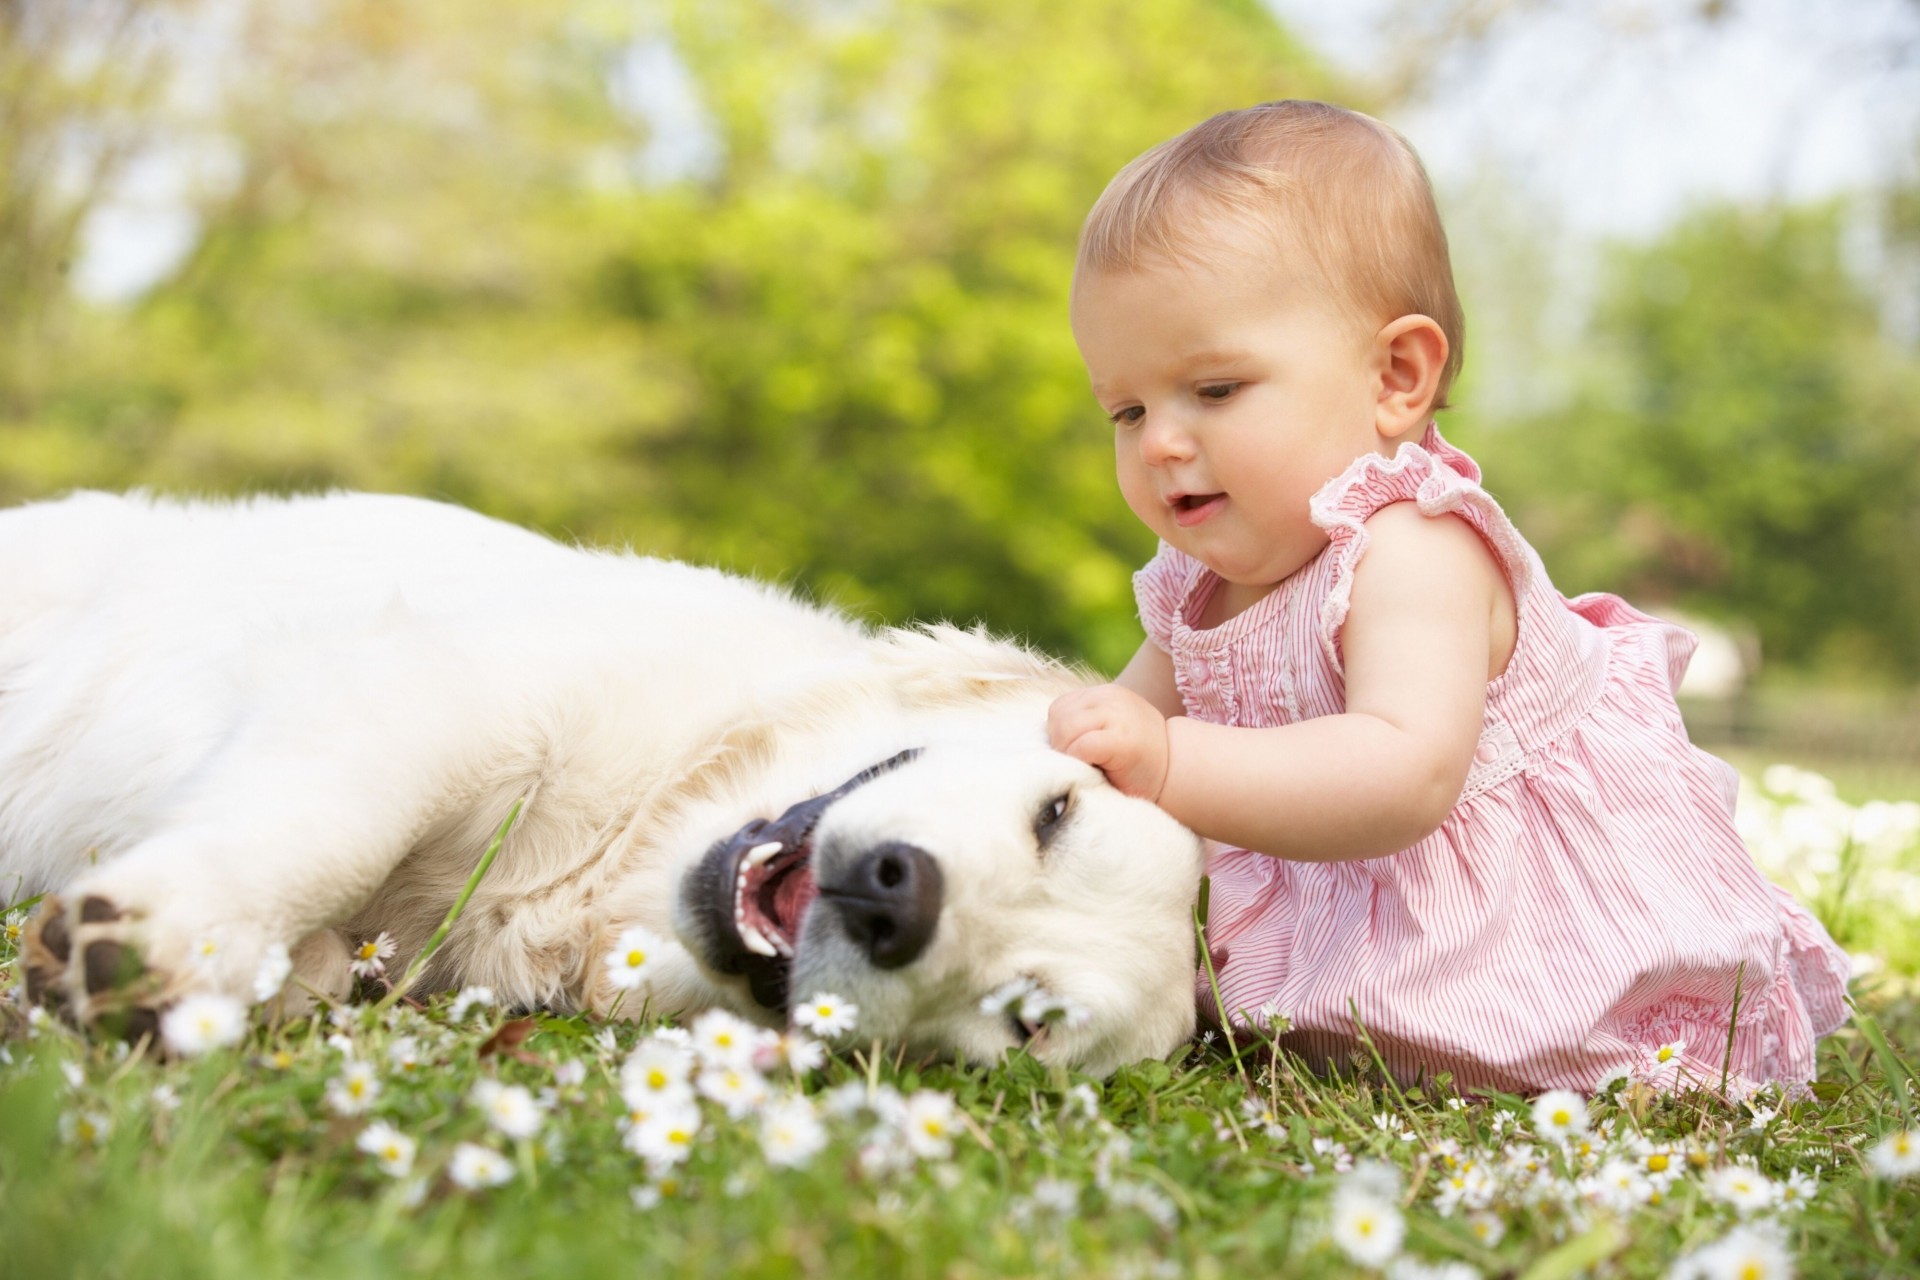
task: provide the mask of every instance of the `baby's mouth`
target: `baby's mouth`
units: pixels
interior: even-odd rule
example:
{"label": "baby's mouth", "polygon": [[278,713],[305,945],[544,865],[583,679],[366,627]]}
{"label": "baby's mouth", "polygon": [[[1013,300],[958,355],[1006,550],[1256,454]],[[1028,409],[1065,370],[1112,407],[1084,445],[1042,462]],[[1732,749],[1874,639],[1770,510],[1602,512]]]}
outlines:
{"label": "baby's mouth", "polygon": [[1206,520],[1224,504],[1226,496],[1223,492],[1203,494],[1185,494],[1174,497],[1169,504],[1177,524],[1183,527],[1188,527]]}

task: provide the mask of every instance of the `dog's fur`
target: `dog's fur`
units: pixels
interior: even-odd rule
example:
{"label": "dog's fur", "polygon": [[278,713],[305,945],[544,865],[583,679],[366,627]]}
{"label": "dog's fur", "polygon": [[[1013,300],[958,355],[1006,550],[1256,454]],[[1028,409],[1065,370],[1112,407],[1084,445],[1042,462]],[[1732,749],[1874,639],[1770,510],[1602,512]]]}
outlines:
{"label": "dog's fur", "polygon": [[457,508],[414,499],[351,494],[219,506],[87,494],[0,512],[0,896],[56,892],[28,937],[32,981],[84,1024],[133,1014],[136,1029],[186,993],[212,990],[246,998],[269,945],[291,946],[299,980],[333,997],[348,990],[348,946],[387,930],[398,943],[394,974],[422,948],[515,799],[525,804],[493,866],[425,975],[427,989],[484,983],[511,1005],[608,1011],[616,1000],[602,959],[620,932],[635,923],[668,940],[622,1014],[727,1008],[777,1025],[785,1014],[757,1003],[690,901],[684,878],[719,842],[906,749],[920,753],[827,806],[812,837],[814,879],[824,885],[869,850],[907,845],[930,854],[944,895],[931,939],[910,964],[881,968],[820,901],[796,928],[791,994],[831,991],[859,1005],[859,1033],[978,1060],[996,1057],[1024,1034],[981,1000],[1008,981],[1026,976],[1088,1012],[1081,1025],[1054,1025],[1031,1046],[1044,1057],[1096,1071],[1174,1048],[1193,1025],[1191,912],[1202,863],[1199,842],[1153,806],[1118,794],[1095,770],[1046,748],[1044,708],[1079,677],[1016,646],[945,627],[875,633],[767,587],[687,565],[571,548]]}

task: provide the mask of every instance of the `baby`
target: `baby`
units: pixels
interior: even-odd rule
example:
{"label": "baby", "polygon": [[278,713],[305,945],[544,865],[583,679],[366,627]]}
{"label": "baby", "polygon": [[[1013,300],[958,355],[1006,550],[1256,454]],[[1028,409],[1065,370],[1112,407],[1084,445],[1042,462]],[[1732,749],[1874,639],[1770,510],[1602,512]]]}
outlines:
{"label": "baby", "polygon": [[[1221,845],[1213,861],[1209,937],[1224,1015],[1238,1027],[1283,1011],[1293,1026],[1281,1043],[1319,1064],[1375,1047],[1396,1075],[1449,1071],[1463,1088],[1591,1090],[1626,1071],[1667,1087],[1720,1081],[1732,1030],[1731,1071],[1746,1080],[1797,1085],[1814,1077],[1814,1043],[1846,1017],[1847,958],[1805,909],[1759,874],[1733,827],[1734,772],[1689,743],[1673,696],[1694,638],[1605,594],[1561,597],[1534,552],[1479,483],[1480,469],[1434,426],[1461,361],[1463,324],[1443,232],[1424,170],[1402,137],[1369,117],[1323,103],[1286,101],[1219,115],[1138,157],[1115,178],[1087,217],[1072,290],[1072,324],[1096,397],[1114,424],[1118,483],[1131,509],[1162,541],[1134,584],[1147,639],[1114,683],[1063,696],[1050,709],[1051,741]],[[1203,975],[1203,1008],[1219,1008]]]}

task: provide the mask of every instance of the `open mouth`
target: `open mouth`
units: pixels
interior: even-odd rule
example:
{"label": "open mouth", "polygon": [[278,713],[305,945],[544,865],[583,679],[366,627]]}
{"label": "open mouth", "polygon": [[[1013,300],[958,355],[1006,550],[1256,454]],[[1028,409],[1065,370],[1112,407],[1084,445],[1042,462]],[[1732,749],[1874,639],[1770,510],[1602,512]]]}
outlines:
{"label": "open mouth", "polygon": [[682,880],[682,914],[696,956],[720,973],[745,975],[754,1001],[769,1009],[785,1010],[789,1000],[789,978],[808,911],[819,893],[812,867],[814,830],[829,807],[861,785],[920,754],[912,749],[873,766],[831,791],[794,805],[774,820],[754,819],[731,836],[716,842]]}
{"label": "open mouth", "polygon": [[746,850],[739,860],[734,878],[732,921],[743,948],[758,957],[792,959],[803,915],[819,891],[811,873],[812,844],[805,840],[795,847],[773,838]]}
{"label": "open mouth", "polygon": [[1222,493],[1186,494],[1177,496],[1169,503],[1177,524],[1184,527],[1199,523],[1215,512],[1224,502],[1226,494]]}

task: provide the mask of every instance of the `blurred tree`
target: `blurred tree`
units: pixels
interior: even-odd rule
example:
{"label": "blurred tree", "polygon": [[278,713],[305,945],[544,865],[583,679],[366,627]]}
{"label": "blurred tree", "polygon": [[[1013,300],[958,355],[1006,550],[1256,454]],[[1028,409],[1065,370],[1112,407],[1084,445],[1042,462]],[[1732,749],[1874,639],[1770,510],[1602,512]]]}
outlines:
{"label": "blurred tree", "polygon": [[1885,336],[1876,299],[1845,260],[1842,208],[1713,209],[1690,218],[1654,245],[1619,249],[1593,329],[1586,383],[1570,405],[1532,420],[1478,431],[1474,440],[1496,491],[1505,494],[1563,590],[1614,589],[1642,602],[1673,602],[1703,614],[1749,620],[1772,661],[1876,677],[1920,676],[1920,362]]}
{"label": "blurred tree", "polygon": [[[126,312],[86,314],[82,339],[39,352],[43,382],[10,381],[15,406],[0,425],[0,496],[20,497],[78,483],[232,489],[343,484],[433,492],[547,528],[789,579],[879,619],[978,618],[1112,665],[1138,643],[1127,575],[1152,549],[1113,490],[1109,433],[1086,388],[1064,319],[1074,241],[1082,214],[1122,162],[1212,111],[1275,97],[1335,93],[1313,62],[1252,0],[1098,0],[1068,7],[1003,0],[724,0],[626,5],[500,0],[478,21],[470,3],[321,0],[248,9],[217,69],[222,130],[238,156],[232,181],[201,199],[202,238],[185,269]],[[679,86],[681,164],[662,171],[659,103]]]}

